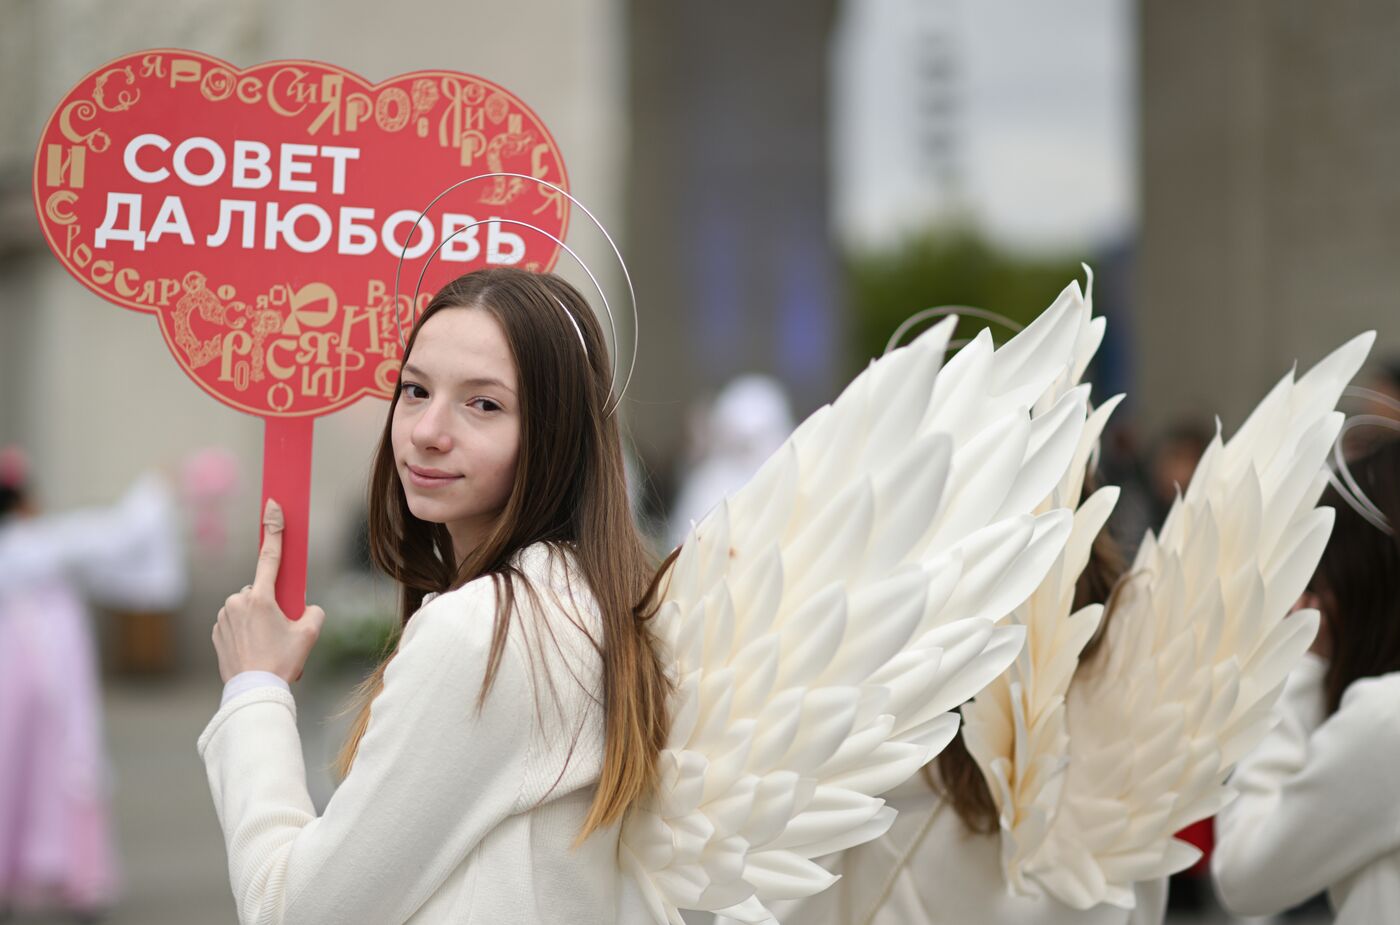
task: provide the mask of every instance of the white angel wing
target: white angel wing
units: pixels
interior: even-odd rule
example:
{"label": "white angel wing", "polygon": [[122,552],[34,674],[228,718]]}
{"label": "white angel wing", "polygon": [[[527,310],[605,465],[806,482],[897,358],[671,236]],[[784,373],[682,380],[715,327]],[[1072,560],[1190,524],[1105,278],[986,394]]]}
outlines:
{"label": "white angel wing", "polygon": [[[1373,334],[1349,341],[1297,382],[1291,372],[1273,389],[1228,444],[1217,435],[1200,462],[1188,490],[1174,505],[1158,537],[1147,535],[1121,593],[1103,645],[1068,688],[1067,722],[1052,730],[1037,729],[1029,711],[1010,712],[1014,759],[984,763],[1024,775],[993,790],[1002,810],[1005,866],[1012,885],[1032,878],[1060,900],[1079,909],[1102,903],[1132,907],[1134,882],[1161,877],[1192,865],[1200,852],[1172,836],[1190,823],[1212,815],[1233,796],[1224,781],[1234,763],[1268,731],[1270,712],[1286,676],[1316,634],[1317,616],[1311,611],[1284,618],[1310,577],[1331,531],[1332,511],[1314,507],[1327,481],[1323,463],[1342,423],[1334,405],[1368,353]],[[1090,619],[1076,626],[1056,627],[1063,649],[1048,672],[1058,681],[1086,640]],[[992,754],[1007,734],[992,721],[979,747]]]}
{"label": "white angel wing", "polygon": [[985,332],[943,366],[952,318],[866,369],[835,402],[808,419],[751,481],[692,530],[671,571],[654,629],[675,671],[674,719],[657,792],[624,821],[620,852],[659,922],[680,923],[678,908],[714,910],[745,922],[771,921],[765,902],[813,895],[835,879],[811,859],[879,837],[894,817],[877,795],[904,781],[935,756],[955,734],[959,718],[951,711],[1007,667],[1021,645],[1022,630],[993,625],[1035,589],[1064,545],[1071,522],[1067,510],[1031,513],[1072,464],[1085,422],[1087,390],[1075,388],[1032,412],[1032,405],[1071,369],[1088,309],[1074,284],[1037,321],[998,351]]}
{"label": "white angel wing", "polygon": [[[1008,625],[1025,627],[1026,643],[1011,666],[962,709],[964,741],[982,771],[999,812],[1004,869],[1013,888],[1022,893],[1031,892],[1023,877],[1022,864],[1042,845],[1059,802],[1068,749],[1065,697],[1082,651],[1098,627],[1103,611],[1102,605],[1090,605],[1071,614],[1077,581],[1089,558],[1091,548],[1117,501],[1117,487],[1103,487],[1080,505],[1086,472],[1106,422],[1122,398],[1118,395],[1093,411],[1084,429],[1071,464],[1061,480],[1042,501],[1037,510],[1074,509],[1070,539],[1037,590],[1008,617]],[[1080,327],[1073,366],[1041,396],[1038,405],[1050,404],[1077,386],[1102,340],[1105,322],[1102,317],[1091,320],[1086,312]],[[1092,273],[1085,300],[1092,306]]]}

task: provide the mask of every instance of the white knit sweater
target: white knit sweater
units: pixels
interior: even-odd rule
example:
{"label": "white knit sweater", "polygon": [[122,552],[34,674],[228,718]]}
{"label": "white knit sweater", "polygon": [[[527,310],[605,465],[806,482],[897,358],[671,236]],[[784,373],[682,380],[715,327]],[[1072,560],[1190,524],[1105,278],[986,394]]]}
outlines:
{"label": "white knit sweater", "polygon": [[616,865],[617,828],[598,833],[576,848],[572,847],[591,802],[602,761],[601,664],[588,636],[601,639],[600,616],[584,582],[564,557],[539,545],[525,550],[516,562],[540,594],[539,608],[517,588],[516,613],[493,687],[480,711],[477,705],[492,633],[496,596],[491,579],[478,580],[430,601],[411,618],[389,667],[353,768],[318,818],[308,796],[293,697],[270,685],[237,694],[220,708],[198,740],[228,851],[231,880],[241,922],[247,925],[392,925],[396,923],[603,923],[648,921],[634,890]]}
{"label": "white knit sweater", "polygon": [[1253,753],[1241,762],[1230,782],[1240,796],[1217,816],[1217,841],[1211,865],[1223,904],[1238,914],[1260,915],[1278,912],[1326,889],[1340,925],[1400,921],[1400,672],[1354,682],[1347,688],[1337,712],[1324,719],[1323,682],[1327,663],[1311,655],[1293,671],[1277,707],[1278,725]]}

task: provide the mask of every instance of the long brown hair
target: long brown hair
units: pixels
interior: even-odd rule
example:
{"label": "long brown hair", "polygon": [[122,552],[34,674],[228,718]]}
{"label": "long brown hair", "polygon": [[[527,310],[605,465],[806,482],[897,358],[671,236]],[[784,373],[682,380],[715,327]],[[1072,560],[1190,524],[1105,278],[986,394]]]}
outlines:
{"label": "long brown hair", "polygon": [[1325,705],[1328,716],[1337,710],[1347,688],[1358,679],[1400,671],[1400,441],[1391,440],[1348,464],[1351,474],[1368,499],[1382,512],[1394,533],[1387,534],[1366,519],[1331,486],[1326,490],[1320,503],[1333,508],[1335,515],[1333,530],[1308,588],[1319,597],[1331,648],[1324,684]]}
{"label": "long brown hair", "polygon": [[[556,275],[497,268],[468,273],[443,287],[424,310],[407,340],[405,363],[425,322],[439,311],[473,309],[489,312],[502,327],[517,369],[521,420],[519,452],[510,496],[486,538],[458,564],[446,526],[417,519],[410,512],[394,459],[391,434],[398,397],[395,393],[373,462],[368,494],[370,554],[376,566],[400,583],[400,623],[405,626],[429,592],[443,592],[488,575],[496,585],[498,602],[488,663],[477,707],[488,695],[504,653],[518,585],[534,593],[511,559],[523,548],[541,542],[569,549],[602,614],[602,640],[592,640],[601,657],[605,736],[603,765],[595,796],[579,839],[613,823],[654,784],[657,758],[667,732],[666,700],[670,690],[647,626],[653,563],[636,528],[628,498],[620,435],[615,416],[607,414],[612,374],[602,330],[582,295]],[[348,773],[369,723],[371,702],[382,688],[389,655],[357,690],[358,712],[337,763],[342,776]]]}
{"label": "long brown hair", "polygon": [[[969,752],[960,729],[934,762],[922,768],[926,784],[940,792],[970,831],[989,835],[997,830],[998,811],[982,771]],[[1105,610],[1099,627],[1080,655],[1081,665],[1093,657],[1104,637],[1113,609],[1113,595],[1126,569],[1124,555],[1106,526],[1094,539],[1086,567],[1077,580],[1072,606],[1075,611],[1092,603],[1105,603]],[[1092,481],[1086,480],[1085,495],[1093,491]]]}

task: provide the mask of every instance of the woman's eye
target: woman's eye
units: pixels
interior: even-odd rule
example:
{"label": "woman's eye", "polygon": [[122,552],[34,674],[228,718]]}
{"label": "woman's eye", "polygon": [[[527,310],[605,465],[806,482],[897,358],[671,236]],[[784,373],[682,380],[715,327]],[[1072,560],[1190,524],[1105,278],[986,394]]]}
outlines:
{"label": "woman's eye", "polygon": [[487,398],[478,398],[468,402],[468,407],[473,407],[486,412],[494,412],[502,410],[501,406],[492,400]]}
{"label": "woman's eye", "polygon": [[416,383],[408,382],[404,382],[400,384],[399,390],[401,397],[416,399],[426,398],[428,393],[425,389]]}

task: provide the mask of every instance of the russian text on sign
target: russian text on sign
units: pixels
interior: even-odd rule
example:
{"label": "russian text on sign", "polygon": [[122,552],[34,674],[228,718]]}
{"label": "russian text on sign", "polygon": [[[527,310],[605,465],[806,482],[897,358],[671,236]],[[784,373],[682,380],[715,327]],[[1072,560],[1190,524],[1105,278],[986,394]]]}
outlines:
{"label": "russian text on sign", "polygon": [[[172,148],[172,140],[158,133],[143,133],[132,138],[123,151],[123,165],[130,176],[139,182],[153,184],[169,179],[173,167],[175,176],[188,185],[199,187],[212,185],[227,173],[230,159],[221,144],[207,137],[197,136],[185,139],[175,146],[168,166],[150,166],[162,160],[145,154],[148,149],[164,153]],[[331,193],[338,196],[346,192],[347,162],[360,159],[361,149],[343,146],[284,143],[278,146],[276,179],[278,191],[315,193],[318,189],[318,181],[310,176],[315,170],[315,157],[329,160],[331,168]],[[258,141],[241,139],[233,141],[231,186],[240,189],[263,189],[273,181],[273,153],[270,146]],[[209,163],[201,172],[190,166],[190,154],[202,151]]]}
{"label": "russian text on sign", "polygon": [[[333,242],[336,254],[355,256],[369,255],[380,243],[388,253],[417,259],[427,253],[437,239],[444,242],[438,256],[446,262],[470,262],[483,252],[477,231],[484,224],[486,262],[497,265],[517,264],[526,253],[523,237],[503,228],[499,217],[479,221],[470,215],[448,212],[441,215],[439,234],[429,217],[408,209],[393,211],[376,231],[374,208],[339,206],[334,215],[317,203],[296,203],[285,208],[278,202],[263,203],[261,249],[274,251],[284,244],[296,253],[319,253]],[[192,245],[196,242],[183,202],[178,196],[165,196],[149,228],[143,226],[143,195],[109,191],[106,214],[94,237],[94,248],[105,249],[112,242],[127,242],[138,252],[167,235],[177,236],[183,244]],[[259,204],[250,200],[220,199],[216,229],[205,237],[204,244],[214,249],[229,244],[237,224],[239,247],[248,250],[256,248]]]}

